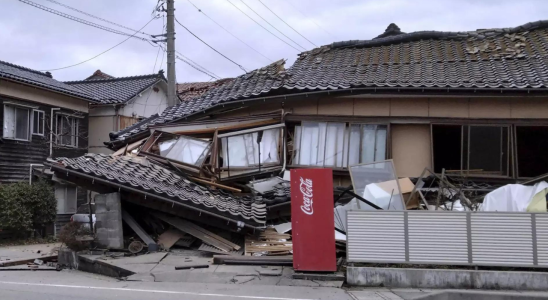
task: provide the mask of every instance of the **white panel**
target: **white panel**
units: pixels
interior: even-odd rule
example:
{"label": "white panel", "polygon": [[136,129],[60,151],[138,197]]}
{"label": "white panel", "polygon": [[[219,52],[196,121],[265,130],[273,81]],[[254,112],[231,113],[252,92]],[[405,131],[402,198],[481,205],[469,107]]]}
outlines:
{"label": "white panel", "polygon": [[540,214],[536,214],[536,225],[537,247],[538,263],[539,265],[548,266],[548,214],[542,214],[538,213]]}
{"label": "white panel", "polygon": [[436,212],[426,211],[422,212],[416,211],[410,211],[408,214],[409,246],[409,258],[411,262],[450,263],[468,263],[468,249],[467,236],[466,213],[448,212]]}
{"label": "white panel", "polygon": [[404,216],[403,212],[383,211],[349,211],[347,215],[347,254],[349,262],[405,262]]}
{"label": "white panel", "polygon": [[493,264],[502,266],[507,265],[533,265],[533,259],[531,221],[531,215],[527,213],[471,213],[471,220],[473,264]]}

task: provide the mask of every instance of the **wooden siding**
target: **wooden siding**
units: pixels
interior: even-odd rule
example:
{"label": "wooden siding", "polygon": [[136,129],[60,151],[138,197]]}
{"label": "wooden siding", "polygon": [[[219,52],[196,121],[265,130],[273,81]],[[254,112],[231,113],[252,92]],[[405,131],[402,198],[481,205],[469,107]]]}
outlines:
{"label": "wooden siding", "polygon": [[[46,120],[45,131],[45,136],[31,135],[31,141],[21,141],[1,138],[0,142],[0,183],[7,183],[28,180],[30,164],[43,164],[49,156],[49,127],[51,111],[52,106],[43,105],[29,102],[28,105],[34,106],[38,109],[44,111],[44,116]],[[53,157],[75,157],[83,155],[87,152],[87,138],[80,137],[78,143],[79,148],[59,148],[54,145],[53,152]],[[79,119],[79,134],[87,136],[88,130],[88,120],[87,116]],[[4,102],[13,100],[8,98],[0,98],[0,124],[4,125]],[[59,112],[72,113],[74,111],[62,110]],[[25,103],[19,99],[17,103]],[[0,132],[3,138],[3,129]],[[56,122],[54,120],[54,131]]]}
{"label": "wooden siding", "polygon": [[[123,116],[119,116],[120,123],[119,130],[122,130],[132,125],[137,123],[139,120],[138,118],[132,117]],[[108,132],[107,135],[108,137]]]}

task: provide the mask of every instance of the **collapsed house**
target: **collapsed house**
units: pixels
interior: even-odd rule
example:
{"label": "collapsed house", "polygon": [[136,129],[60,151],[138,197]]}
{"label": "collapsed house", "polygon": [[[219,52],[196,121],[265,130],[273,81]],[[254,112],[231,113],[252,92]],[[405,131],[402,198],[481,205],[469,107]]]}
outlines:
{"label": "collapsed house", "polygon": [[[296,168],[329,168],[333,170],[334,191],[336,204],[367,209],[387,209],[426,208],[434,203],[437,210],[447,199],[458,200],[464,205],[472,200],[470,193],[488,192],[503,184],[548,173],[548,161],[543,151],[548,135],[548,93],[548,65],[545,57],[548,52],[548,21],[539,21],[512,28],[490,29],[467,32],[442,32],[432,31],[405,33],[392,23],[381,36],[371,40],[338,42],[301,53],[292,67],[285,69],[283,60],[227,81],[110,136],[107,147],[118,151],[111,156],[89,155],[74,159],[58,159],[50,165],[60,177],[99,192],[120,191],[123,200],[222,229],[243,233],[290,221],[288,184],[285,170]],[[359,192],[350,175],[352,166],[393,160],[390,174],[380,172],[367,180],[379,185],[387,202],[373,202],[363,197],[376,191],[364,186]],[[403,196],[401,205],[392,204],[393,192],[388,181],[393,181]],[[340,232],[344,232],[344,220],[336,220]],[[431,170],[431,178],[423,178],[425,170]],[[432,198],[427,197],[432,188],[436,189]]]}

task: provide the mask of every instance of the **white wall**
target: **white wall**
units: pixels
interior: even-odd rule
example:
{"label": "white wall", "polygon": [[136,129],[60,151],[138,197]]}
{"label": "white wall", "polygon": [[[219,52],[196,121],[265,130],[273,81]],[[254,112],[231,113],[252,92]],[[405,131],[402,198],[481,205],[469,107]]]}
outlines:
{"label": "white wall", "polygon": [[132,117],[145,117],[145,118],[157,113],[160,114],[169,106],[167,96],[167,92],[163,86],[164,85],[160,83],[153,86],[158,88],[158,92],[156,92],[151,88],[141,93],[141,96],[137,96],[133,99],[128,102],[125,106],[120,109],[119,114],[123,116]]}

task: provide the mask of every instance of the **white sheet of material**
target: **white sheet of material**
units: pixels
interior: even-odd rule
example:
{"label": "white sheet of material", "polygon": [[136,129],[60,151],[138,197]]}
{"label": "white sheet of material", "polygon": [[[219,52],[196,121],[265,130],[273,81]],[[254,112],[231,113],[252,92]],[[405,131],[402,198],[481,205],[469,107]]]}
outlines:
{"label": "white sheet of material", "polygon": [[261,142],[257,145],[258,132],[229,137],[221,139],[223,152],[223,166],[240,167],[259,166],[259,149],[261,165],[271,163],[279,163],[280,159],[278,154],[278,150],[280,139],[280,128],[273,128],[275,129],[264,130]]}
{"label": "white sheet of material", "polygon": [[[543,181],[531,186],[527,186],[519,184],[509,184],[501,187],[489,193],[485,196],[481,211],[499,211],[522,212],[529,212],[528,208],[531,201],[536,194],[540,192],[546,192],[545,189],[548,189],[548,182]],[[543,212],[546,212],[546,206],[544,206]]]}

